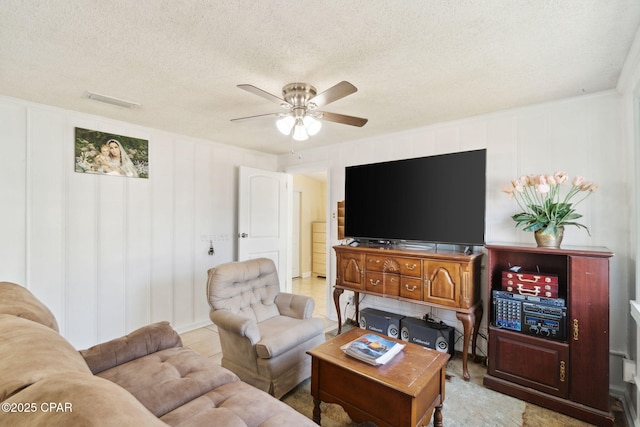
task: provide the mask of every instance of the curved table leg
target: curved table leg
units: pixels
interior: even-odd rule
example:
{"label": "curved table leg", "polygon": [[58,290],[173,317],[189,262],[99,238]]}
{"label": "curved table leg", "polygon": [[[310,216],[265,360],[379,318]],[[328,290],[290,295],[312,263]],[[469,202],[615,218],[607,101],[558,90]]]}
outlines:
{"label": "curved table leg", "polygon": [[480,325],[483,315],[483,305],[482,300],[476,307],[474,312],[475,320],[473,333],[472,340],[472,352],[473,360],[476,361],[476,348],[477,338],[479,331]]}
{"label": "curved table leg", "polygon": [[333,297],[337,315],[338,321],[338,328],[337,335],[341,334],[342,323],[340,307],[340,297],[344,291],[343,289],[335,288],[334,287]]}
{"label": "curved table leg", "polygon": [[[459,321],[463,324],[463,349],[462,353],[463,369],[463,377],[465,381],[469,381],[470,377],[467,364],[468,360],[468,351],[469,343],[473,326],[476,320],[475,317],[476,317],[474,313],[468,313],[456,312],[456,316]],[[474,339],[474,347],[473,351],[475,354],[475,336]]]}

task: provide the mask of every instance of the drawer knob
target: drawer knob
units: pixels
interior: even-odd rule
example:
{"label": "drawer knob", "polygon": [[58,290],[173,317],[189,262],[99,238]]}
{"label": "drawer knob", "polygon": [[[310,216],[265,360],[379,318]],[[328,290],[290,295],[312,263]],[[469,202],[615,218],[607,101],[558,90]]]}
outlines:
{"label": "drawer knob", "polygon": [[372,279],[370,279],[370,283],[372,286],[376,286],[380,284],[380,280],[379,279],[374,282],[374,280]]}
{"label": "drawer knob", "polygon": [[407,268],[409,270],[414,270],[417,266],[418,265],[414,263],[414,264],[410,266],[408,263],[405,263],[405,268]]}
{"label": "drawer knob", "polygon": [[408,284],[405,284],[405,288],[409,291],[412,292],[416,290],[417,288],[417,286],[415,285],[411,287],[410,288]]}

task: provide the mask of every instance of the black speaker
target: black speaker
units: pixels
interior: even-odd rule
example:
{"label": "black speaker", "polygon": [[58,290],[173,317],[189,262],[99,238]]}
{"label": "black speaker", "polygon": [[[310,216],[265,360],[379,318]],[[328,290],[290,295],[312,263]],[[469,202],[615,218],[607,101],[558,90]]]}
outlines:
{"label": "black speaker", "polygon": [[427,321],[417,318],[405,317],[401,322],[401,334],[400,338],[405,341],[410,342],[445,353],[448,353],[453,356],[455,351],[454,347],[455,341],[455,329],[441,322]]}
{"label": "black speaker", "polygon": [[404,316],[371,308],[365,308],[360,311],[359,316],[359,324],[362,329],[369,330],[384,334],[390,337],[399,338],[400,332],[400,323]]}

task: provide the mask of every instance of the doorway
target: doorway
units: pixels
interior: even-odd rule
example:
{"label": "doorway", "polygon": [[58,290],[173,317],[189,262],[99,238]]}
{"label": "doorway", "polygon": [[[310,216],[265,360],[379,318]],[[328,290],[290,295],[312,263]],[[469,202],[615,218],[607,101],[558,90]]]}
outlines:
{"label": "doorway", "polygon": [[[329,191],[328,186],[327,169],[313,171],[292,172],[294,205],[296,205],[295,199],[299,196],[299,207],[294,206],[292,214],[299,217],[292,220],[299,228],[299,237],[295,238],[300,247],[294,255],[295,246],[292,241],[292,259],[294,263],[299,262],[298,273],[294,275],[293,271],[296,271],[296,265],[292,265],[292,284],[294,293],[299,293],[313,298],[317,304],[313,314],[324,317],[328,317],[327,304],[330,295],[327,276],[329,275],[328,256],[330,239],[328,226],[330,222],[327,205]],[[300,211],[297,215],[296,210]]]}

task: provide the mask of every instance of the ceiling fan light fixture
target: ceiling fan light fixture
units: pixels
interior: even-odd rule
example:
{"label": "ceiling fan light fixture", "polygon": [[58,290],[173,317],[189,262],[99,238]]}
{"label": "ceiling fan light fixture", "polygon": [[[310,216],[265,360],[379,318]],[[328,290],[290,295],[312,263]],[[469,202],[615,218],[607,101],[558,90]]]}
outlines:
{"label": "ceiling fan light fixture", "polygon": [[276,125],[279,131],[284,135],[290,135],[292,129],[295,123],[295,119],[290,115],[286,115],[276,121]]}
{"label": "ceiling fan light fixture", "polygon": [[305,128],[304,124],[302,122],[298,122],[295,126],[293,132],[293,139],[297,141],[303,141],[307,140],[309,136],[306,129]]}
{"label": "ceiling fan light fixture", "polygon": [[336,123],[360,127],[367,123],[367,119],[341,114],[326,112],[317,109],[336,101],[356,92],[357,88],[347,81],[343,81],[318,94],[315,86],[305,83],[291,83],[284,86],[282,90],[282,98],[249,84],[236,85],[237,87],[266,99],[290,111],[287,112],[271,113],[231,119],[234,122],[267,116],[276,116],[276,128],[285,136],[290,136],[293,141],[304,141],[318,134],[321,129],[324,120]]}
{"label": "ceiling fan light fixture", "polygon": [[309,136],[313,136],[317,134],[320,130],[322,126],[322,122],[313,117],[309,115],[306,115],[303,120],[304,125],[306,129],[306,131]]}

